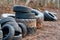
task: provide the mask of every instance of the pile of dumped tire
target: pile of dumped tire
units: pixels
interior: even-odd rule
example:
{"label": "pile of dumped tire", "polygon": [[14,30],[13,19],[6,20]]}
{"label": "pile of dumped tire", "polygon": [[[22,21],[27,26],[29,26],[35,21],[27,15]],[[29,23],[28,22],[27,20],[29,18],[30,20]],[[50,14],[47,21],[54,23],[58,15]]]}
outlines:
{"label": "pile of dumped tire", "polygon": [[[0,21],[1,27],[2,33],[3,31],[2,36],[3,36],[2,40],[18,40],[22,39],[22,30],[21,29],[16,22],[14,18],[10,17],[6,17],[8,18],[2,18]],[[1,36],[0,35],[0,37],[1,37]]]}
{"label": "pile of dumped tire", "polygon": [[[32,34],[35,31],[35,28],[34,27],[36,27],[36,19],[35,19],[35,14],[32,14],[30,9],[23,6],[14,6],[14,9],[13,10],[14,10],[14,12],[17,12],[15,13],[15,18],[12,17],[2,17],[0,21],[0,27],[1,27],[1,31],[0,31],[1,33],[0,33],[1,35],[0,35],[0,38],[1,40],[22,40],[23,37],[25,37],[27,34]],[[20,21],[20,20],[23,21],[24,20],[27,23],[28,22],[29,23],[29,22],[32,23],[33,22],[34,25],[31,24],[31,25],[29,24],[30,25],[29,27],[28,26],[26,26],[27,24],[25,24],[21,22],[18,22],[18,19]],[[22,8],[23,8],[23,11]],[[20,19],[23,19],[23,20]],[[16,10],[15,10],[16,9]],[[22,10],[22,11],[21,10]],[[35,21],[34,20],[35,20]],[[31,25],[32,25],[32,26]]]}
{"label": "pile of dumped tire", "polygon": [[[14,6],[13,10],[15,12],[15,16],[6,16],[6,17],[3,17],[0,19],[0,40],[22,40],[23,37],[25,37],[26,35],[28,35],[28,34],[34,34],[36,32],[36,28],[40,28],[36,26],[36,20],[37,20],[37,22],[39,22],[39,24],[41,24],[43,20],[48,21],[51,20],[52,21],[52,20],[58,20],[56,19],[56,16],[54,16],[54,14],[52,14],[51,13],[46,11],[44,12],[44,16],[43,13],[37,10],[34,9],[32,9],[28,7],[25,7],[25,6],[18,6],[18,5],[17,6]],[[55,19],[54,19],[55,18]]]}
{"label": "pile of dumped tire", "polygon": [[26,25],[27,30],[27,34],[33,34],[34,33],[36,29],[35,30],[36,26],[36,21],[35,14],[32,14],[31,9],[29,7],[23,6],[14,6],[13,11],[15,12],[15,16],[17,23],[20,23],[18,24],[23,23]]}

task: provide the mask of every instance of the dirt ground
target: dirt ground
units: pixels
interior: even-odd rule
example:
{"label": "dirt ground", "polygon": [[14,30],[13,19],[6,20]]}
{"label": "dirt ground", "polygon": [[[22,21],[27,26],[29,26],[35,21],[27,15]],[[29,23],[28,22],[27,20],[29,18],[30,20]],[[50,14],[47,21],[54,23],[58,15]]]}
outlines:
{"label": "dirt ground", "polygon": [[58,20],[56,21],[44,21],[43,25],[44,24],[45,25],[41,28],[36,30],[38,31],[33,35],[29,35],[22,39],[25,40],[60,40],[60,17],[59,19],[60,15],[60,10],[55,10],[51,9],[53,10],[49,10],[57,13]]}

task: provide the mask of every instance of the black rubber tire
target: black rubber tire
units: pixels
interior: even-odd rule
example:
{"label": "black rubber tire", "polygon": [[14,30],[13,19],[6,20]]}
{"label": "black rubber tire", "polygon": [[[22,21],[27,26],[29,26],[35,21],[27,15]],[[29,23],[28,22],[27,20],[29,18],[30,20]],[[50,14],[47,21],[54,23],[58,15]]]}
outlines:
{"label": "black rubber tire", "polygon": [[5,23],[10,22],[15,22],[15,19],[11,17],[6,17],[8,18],[2,18],[0,22],[1,24],[2,27]]}
{"label": "black rubber tire", "polygon": [[16,22],[9,22],[5,23],[8,24],[12,26],[13,27],[15,31],[14,35],[13,40],[17,40],[18,38],[18,40],[22,39],[22,33],[21,29]]}
{"label": "black rubber tire", "polygon": [[35,9],[31,9],[31,11],[34,15],[35,13],[35,17],[38,18],[44,17],[42,12],[39,11]]}
{"label": "black rubber tire", "polygon": [[15,12],[19,12],[28,13],[32,12],[30,11],[32,10],[28,7],[20,5],[17,5],[13,7],[13,11]]}
{"label": "black rubber tire", "polygon": [[47,21],[53,21],[58,20],[54,18],[56,17],[57,18],[56,16],[50,13],[44,13],[44,20]]}
{"label": "black rubber tire", "polygon": [[10,22],[6,23],[11,25],[12,27],[13,25],[14,30],[15,28],[15,33],[13,39],[14,40],[18,40],[22,39],[22,30],[21,29],[16,22]]}
{"label": "black rubber tire", "polygon": [[15,31],[13,27],[11,25],[7,24],[6,24],[2,27],[3,35],[3,40],[12,40],[14,36]]}
{"label": "black rubber tire", "polygon": [[15,22],[8,22],[5,24],[8,24],[12,26],[15,30],[16,31],[20,32],[21,34],[22,32],[22,31],[18,24]]}
{"label": "black rubber tire", "polygon": [[35,14],[29,13],[31,14],[25,14],[27,13],[23,14],[23,13],[18,14],[20,13],[16,14],[16,18],[19,19],[34,19],[35,18]]}
{"label": "black rubber tire", "polygon": [[27,29],[25,25],[26,24],[20,23],[18,23],[19,26],[22,30],[22,37],[25,37],[27,34]]}

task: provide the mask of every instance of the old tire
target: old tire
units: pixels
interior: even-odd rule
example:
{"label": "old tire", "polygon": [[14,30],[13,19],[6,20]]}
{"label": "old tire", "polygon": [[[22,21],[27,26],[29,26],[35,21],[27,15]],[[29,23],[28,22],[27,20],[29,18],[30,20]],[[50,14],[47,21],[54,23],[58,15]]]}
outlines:
{"label": "old tire", "polygon": [[16,5],[15,7],[14,5],[13,11],[16,12],[28,13],[31,13],[31,9],[28,7],[20,5]]}
{"label": "old tire", "polygon": [[57,18],[54,14],[48,13],[44,13],[44,20],[47,21],[52,21],[57,20]]}
{"label": "old tire", "polygon": [[20,31],[18,32],[22,33],[21,29],[16,22],[9,22],[5,23],[8,24],[12,26],[15,30],[16,31]]}
{"label": "old tire", "polygon": [[3,40],[12,40],[15,32],[14,33],[14,28],[10,25],[9,24],[5,24],[2,28],[3,34]]}
{"label": "old tire", "polygon": [[25,25],[26,24],[20,23],[18,23],[19,26],[22,30],[22,37],[25,37],[27,33],[27,29]]}
{"label": "old tire", "polygon": [[13,39],[11,40],[18,40],[22,39],[22,33],[21,28],[16,25],[19,25],[14,22],[7,22],[9,23],[5,23],[11,25],[14,29],[15,32],[14,33]]}
{"label": "old tire", "polygon": [[8,18],[2,18],[0,22],[1,24],[2,27],[5,23],[10,22],[15,22],[15,19],[11,17],[6,17]]}
{"label": "old tire", "polygon": [[17,19],[34,19],[35,18],[35,14],[30,13],[30,14],[23,13],[25,14],[21,13],[17,13],[16,16]]}
{"label": "old tire", "polygon": [[37,18],[41,18],[42,17],[43,18],[44,17],[42,12],[39,11],[35,9],[31,9],[31,12],[36,15],[34,16]]}

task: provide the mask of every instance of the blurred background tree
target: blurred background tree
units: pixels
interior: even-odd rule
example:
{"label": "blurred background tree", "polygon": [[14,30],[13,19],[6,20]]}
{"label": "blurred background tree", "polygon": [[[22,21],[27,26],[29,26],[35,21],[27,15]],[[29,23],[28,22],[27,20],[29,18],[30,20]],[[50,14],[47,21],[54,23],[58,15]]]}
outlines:
{"label": "blurred background tree", "polygon": [[60,6],[60,0],[0,0],[0,14],[3,13],[13,13],[13,6],[16,5],[23,5],[27,6],[40,10],[40,9],[44,10],[44,7],[51,8],[58,8],[59,10]]}

